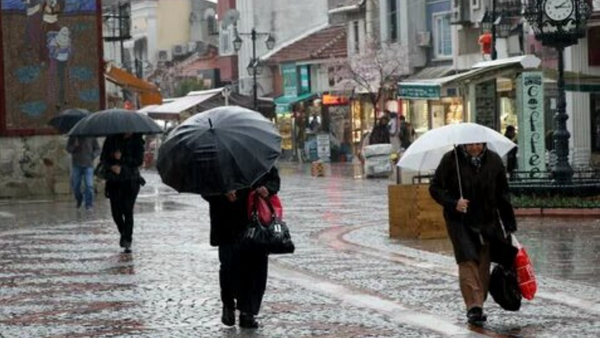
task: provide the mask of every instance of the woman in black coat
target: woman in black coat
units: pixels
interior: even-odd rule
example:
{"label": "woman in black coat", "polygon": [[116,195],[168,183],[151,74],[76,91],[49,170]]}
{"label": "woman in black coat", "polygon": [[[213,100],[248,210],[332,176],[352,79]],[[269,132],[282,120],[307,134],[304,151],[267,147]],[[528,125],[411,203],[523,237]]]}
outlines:
{"label": "woman in black coat", "polygon": [[120,234],[120,247],[124,248],[126,253],[131,252],[131,248],[134,222],[133,213],[134,205],[141,186],[145,183],[139,172],[139,167],[143,164],[144,148],[144,142],[141,134],[118,134],[107,137],[104,143],[100,159],[102,166],[107,169],[105,174],[106,182],[105,194],[110,200],[111,211],[113,219],[117,226]]}
{"label": "woman in black coat", "polygon": [[210,229],[210,245],[218,246],[220,265],[219,277],[223,307],[222,312],[222,323],[228,326],[235,325],[235,309],[240,310],[239,323],[240,327],[249,328],[255,328],[260,326],[255,317],[258,314],[266,287],[268,268],[268,253],[264,251],[252,251],[240,248],[238,243],[249,222],[247,205],[249,192],[255,189],[263,198],[278,192],[280,188],[280,178],[277,169],[274,167],[249,189],[243,189],[216,196],[203,196],[209,203],[209,208],[211,225]]}
{"label": "woman in black coat", "polygon": [[452,243],[456,260],[459,268],[459,281],[461,290],[467,309],[467,316],[471,324],[479,324],[487,319],[483,312],[483,303],[487,297],[491,259],[497,261],[495,257],[499,252],[494,252],[495,243],[503,242],[506,238],[502,226],[506,232],[516,232],[516,221],[513,208],[510,201],[508,184],[502,159],[495,152],[491,151],[482,143],[459,145],[452,151],[445,154],[436,170],[429,189],[431,195],[436,202],[442,205],[448,233]]}

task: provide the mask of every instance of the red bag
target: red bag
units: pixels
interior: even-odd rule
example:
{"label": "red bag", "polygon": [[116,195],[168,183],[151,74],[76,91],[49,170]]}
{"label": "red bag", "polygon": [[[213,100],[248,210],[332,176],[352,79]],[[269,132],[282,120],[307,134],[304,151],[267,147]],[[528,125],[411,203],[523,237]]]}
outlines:
{"label": "red bag", "polygon": [[261,197],[257,194],[255,190],[252,190],[249,195],[248,200],[248,219],[252,216],[253,211],[256,210],[259,221],[261,224],[266,225],[271,224],[275,216],[276,217],[282,220],[283,213],[283,209],[282,204],[277,194],[271,195],[266,199]]}
{"label": "red bag", "polygon": [[512,235],[513,245],[519,249],[516,256],[515,261],[515,267],[517,274],[517,278],[519,285],[520,290],[523,297],[528,300],[532,300],[537,290],[537,285],[532,264],[524,247],[521,246],[514,235]]}

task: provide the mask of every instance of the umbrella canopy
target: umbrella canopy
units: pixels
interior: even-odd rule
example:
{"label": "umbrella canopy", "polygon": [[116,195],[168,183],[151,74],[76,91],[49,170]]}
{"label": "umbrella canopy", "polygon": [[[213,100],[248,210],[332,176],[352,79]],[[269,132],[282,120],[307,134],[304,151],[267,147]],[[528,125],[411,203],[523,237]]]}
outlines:
{"label": "umbrella canopy", "polygon": [[68,133],[79,121],[88,116],[90,112],[85,109],[76,108],[73,108],[62,111],[59,115],[52,118],[48,123],[51,126],[56,129],[59,133],[64,134]]}
{"label": "umbrella canopy", "polygon": [[130,110],[120,109],[110,109],[93,113],[81,120],[72,128],[68,135],[71,136],[104,136],[126,133],[157,134],[164,132],[160,126],[153,120],[147,116]]}
{"label": "umbrella canopy", "polygon": [[237,106],[226,106],[212,109],[189,118],[173,130],[160,148],[157,163],[157,168],[163,182],[180,192],[188,192],[209,195],[223,194],[229,191],[248,187],[270,170],[281,153],[281,137],[273,123],[254,111]]}
{"label": "umbrella canopy", "polygon": [[414,141],[402,156],[398,163],[398,167],[419,171],[427,171],[436,169],[441,159],[445,153],[453,149],[454,145],[474,143],[486,143],[488,148],[503,156],[517,145],[500,133],[490,128],[474,123],[461,123],[457,124],[452,124],[433,129],[427,132]]}

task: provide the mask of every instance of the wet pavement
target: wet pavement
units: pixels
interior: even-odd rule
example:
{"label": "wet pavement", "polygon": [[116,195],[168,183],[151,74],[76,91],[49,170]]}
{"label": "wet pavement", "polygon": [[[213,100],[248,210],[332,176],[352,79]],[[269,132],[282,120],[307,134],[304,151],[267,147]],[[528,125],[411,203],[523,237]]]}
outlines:
{"label": "wet pavement", "polygon": [[538,296],[532,301],[524,301],[521,311],[514,313],[501,310],[491,299],[485,304],[490,318],[482,330],[465,325],[464,310],[457,283],[456,268],[447,240],[409,241],[390,240],[388,236],[387,186],[391,181],[383,179],[361,179],[355,166],[336,165],[327,168],[326,177],[311,177],[309,166],[283,163],[281,167],[284,217],[291,227],[297,250],[294,255],[271,256],[268,287],[260,317],[263,327],[253,332],[220,325],[217,250],[208,245],[208,206],[199,196],[177,193],[161,184],[155,172],[143,173],[148,183],[142,190],[137,204],[133,254],[120,254],[116,227],[111,221],[107,201],[100,197],[93,212],[78,211],[71,200],[0,201],[0,337],[328,337],[596,337],[600,336],[600,222],[592,218],[520,218],[518,235],[533,259],[539,282]]}

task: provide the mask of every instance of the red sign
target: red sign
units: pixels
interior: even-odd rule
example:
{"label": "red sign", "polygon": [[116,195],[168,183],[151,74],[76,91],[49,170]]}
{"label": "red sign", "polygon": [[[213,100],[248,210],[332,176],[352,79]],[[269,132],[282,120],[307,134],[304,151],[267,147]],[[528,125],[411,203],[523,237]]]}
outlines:
{"label": "red sign", "polygon": [[345,105],[349,103],[349,99],[347,97],[343,96],[337,96],[326,94],[322,96],[322,101],[323,105]]}

